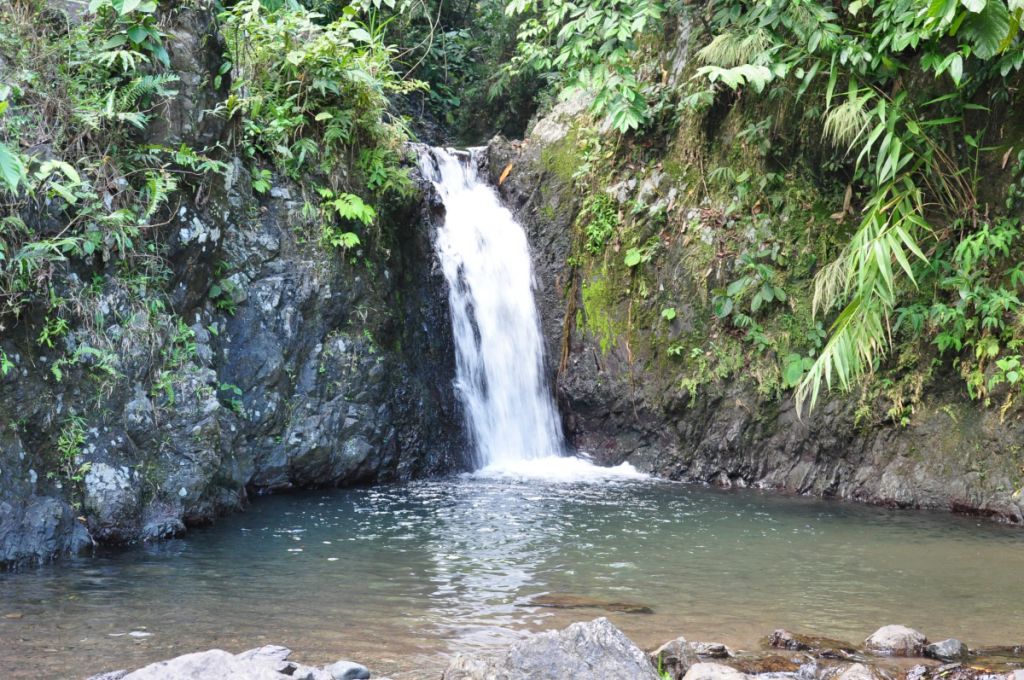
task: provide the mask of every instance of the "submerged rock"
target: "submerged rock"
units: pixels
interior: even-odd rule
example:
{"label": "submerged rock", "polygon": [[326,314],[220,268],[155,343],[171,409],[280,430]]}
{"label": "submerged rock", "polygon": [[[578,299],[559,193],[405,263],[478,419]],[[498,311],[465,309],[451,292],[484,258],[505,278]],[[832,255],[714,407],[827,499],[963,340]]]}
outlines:
{"label": "submerged rock", "polygon": [[856,647],[849,643],[825,637],[793,633],[784,629],[777,629],[768,636],[766,643],[768,647],[793,651],[809,652],[813,655],[822,658],[849,659],[857,653]]}
{"label": "submerged rock", "polygon": [[653,614],[653,609],[648,606],[638,603],[609,601],[577,595],[556,593],[554,594],[544,594],[533,597],[529,602],[529,606],[535,606],[564,609],[591,608],[633,614]]}
{"label": "submerged rock", "polygon": [[601,680],[619,679],[640,680],[659,680],[658,675],[644,653],[604,617],[586,623],[575,623],[560,631],[550,631],[532,635],[516,643],[502,656],[491,658],[457,655],[442,676],[442,680]]}
{"label": "submerged rock", "polygon": [[890,656],[920,656],[923,652],[927,640],[926,636],[918,631],[902,625],[887,625],[877,630],[865,640],[865,646],[867,650],[877,655]]}
{"label": "submerged rock", "polygon": [[801,665],[790,659],[777,655],[769,655],[752,658],[743,658],[736,660],[733,664],[734,667],[744,673],[752,675],[795,673],[800,670]]}

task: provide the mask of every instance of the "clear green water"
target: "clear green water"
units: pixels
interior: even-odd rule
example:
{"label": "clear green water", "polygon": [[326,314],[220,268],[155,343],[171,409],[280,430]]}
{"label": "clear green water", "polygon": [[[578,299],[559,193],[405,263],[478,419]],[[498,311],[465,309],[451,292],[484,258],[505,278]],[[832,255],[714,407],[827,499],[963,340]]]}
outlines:
{"label": "clear green water", "polygon": [[[250,510],[179,540],[134,548],[14,574],[0,574],[0,656],[6,660],[5,677],[18,677],[19,669],[36,669],[22,677],[76,678],[215,646],[237,651],[270,641],[291,646],[301,661],[320,663],[347,656],[395,678],[436,677],[447,653],[498,646],[529,630],[549,628],[606,614],[643,646],[681,635],[750,649],[770,630],[780,626],[858,641],[880,625],[899,622],[918,627],[935,639],[955,635],[973,645],[1021,642],[1024,637],[1024,532],[948,515],[901,512],[750,492],[726,492],[663,482],[627,480],[588,485],[459,478],[396,486],[259,499]],[[545,592],[647,604],[655,613],[636,614],[530,606],[531,597]],[[129,637],[132,630],[151,634],[144,638]]]}

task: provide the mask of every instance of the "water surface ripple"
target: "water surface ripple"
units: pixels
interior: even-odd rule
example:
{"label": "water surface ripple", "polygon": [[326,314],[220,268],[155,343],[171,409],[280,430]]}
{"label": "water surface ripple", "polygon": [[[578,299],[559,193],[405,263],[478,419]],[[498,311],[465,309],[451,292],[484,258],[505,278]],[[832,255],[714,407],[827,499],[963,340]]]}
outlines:
{"label": "water surface ripple", "polygon": [[[643,646],[682,634],[692,639],[715,639],[748,649],[771,629],[781,626],[858,641],[880,624],[903,623],[920,628],[935,640],[954,635],[972,644],[1020,643],[1024,635],[1018,608],[1024,597],[1024,535],[1017,530],[945,515],[905,512],[643,480],[620,479],[598,483],[556,483],[508,478],[462,477],[367,489],[312,493],[259,499],[250,510],[179,540],[102,553],[98,556],[0,576],[0,655],[6,659],[5,677],[18,677],[18,669],[35,669],[21,677],[77,678],[214,646],[236,651],[271,641],[292,647],[301,661],[321,663],[348,656],[396,678],[436,677],[447,653],[499,646],[527,632],[606,614]],[[647,605],[653,614],[537,607],[530,600],[543,593]]]}

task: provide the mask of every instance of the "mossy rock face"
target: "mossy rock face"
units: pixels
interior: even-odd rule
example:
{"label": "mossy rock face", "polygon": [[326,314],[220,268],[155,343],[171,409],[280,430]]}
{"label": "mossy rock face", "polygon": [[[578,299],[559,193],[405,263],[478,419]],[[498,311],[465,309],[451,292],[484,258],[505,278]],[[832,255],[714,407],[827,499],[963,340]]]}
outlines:
{"label": "mossy rock face", "polygon": [[[649,132],[645,139],[667,139],[663,145],[622,138],[597,174],[581,182],[578,171],[594,143],[585,120],[554,138],[492,143],[490,166],[494,180],[512,166],[499,191],[525,226],[531,245],[550,370],[571,443],[605,463],[627,462],[666,477],[731,486],[754,486],[903,507],[939,508],[1024,523],[1022,453],[1024,429],[1018,405],[1005,412],[966,400],[961,379],[927,347],[902,346],[872,386],[829,398],[811,413],[797,414],[784,370],[790,357],[814,356],[827,329],[811,313],[815,272],[834,258],[857,221],[840,211],[845,191],[820,170],[833,154],[802,115],[769,117],[768,105],[747,99],[725,103],[708,114],[683,114],[672,129]],[[751,293],[736,298],[733,307],[752,319],[757,332],[716,315],[716,295],[746,274],[740,258],[745,254],[773,270],[773,283],[787,295],[752,310]],[[587,246],[589,217],[576,214],[597,197],[613,197],[619,222],[602,249]],[[769,155],[755,149],[759,124],[774,145]]]}
{"label": "mossy rock face", "polygon": [[[453,390],[454,352],[445,286],[431,245],[435,224],[425,183],[413,196],[385,201],[361,251],[326,250],[303,214],[303,196],[315,195],[323,177],[275,178],[267,194],[255,195],[245,162],[227,157],[228,172],[197,187],[181,182],[171,210],[153,227],[167,271],[161,275],[93,262],[54,267],[47,282],[54,294],[76,302],[66,333],[50,346],[36,340],[48,317],[41,304],[27,308],[14,325],[1,318],[0,351],[13,364],[0,381],[0,568],[51,559],[98,542],[126,543],[175,535],[245,505],[250,493],[407,479],[462,470],[467,449],[463,421]],[[185,8],[168,17],[168,51],[187,91],[139,140],[198,144],[219,141],[229,126],[215,116],[200,116],[203,103],[223,99],[200,70],[221,68],[223,51],[212,9]],[[81,346],[109,353],[109,372],[92,357],[54,366]],[[42,210],[24,217],[39,233],[57,228],[52,213]],[[70,423],[84,435],[68,438]]]}

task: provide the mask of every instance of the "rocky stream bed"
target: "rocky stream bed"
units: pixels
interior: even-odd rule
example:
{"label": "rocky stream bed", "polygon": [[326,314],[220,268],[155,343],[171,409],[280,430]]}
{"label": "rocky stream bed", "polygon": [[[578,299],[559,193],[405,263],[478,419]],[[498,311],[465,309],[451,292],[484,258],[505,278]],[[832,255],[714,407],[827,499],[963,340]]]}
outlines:
{"label": "rocky stream bed", "polygon": [[[577,622],[561,630],[532,634],[497,655],[456,655],[441,676],[443,680],[1024,680],[1024,644],[973,649],[957,638],[931,642],[922,632],[900,625],[885,625],[858,645],[818,636],[804,635],[781,629],[769,633],[758,650],[734,650],[721,643],[692,641],[680,636],[651,651],[643,651],[604,617],[587,622]],[[319,667],[307,666],[291,659],[291,649],[267,644],[235,655],[220,649],[188,654],[131,671],[121,670],[94,676],[87,680],[359,680],[375,678],[367,667],[345,660]]]}

